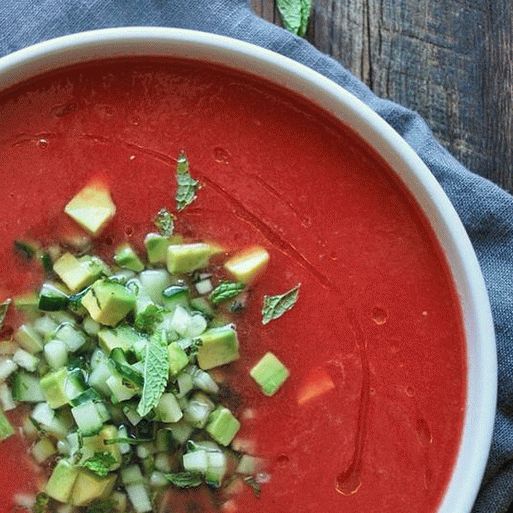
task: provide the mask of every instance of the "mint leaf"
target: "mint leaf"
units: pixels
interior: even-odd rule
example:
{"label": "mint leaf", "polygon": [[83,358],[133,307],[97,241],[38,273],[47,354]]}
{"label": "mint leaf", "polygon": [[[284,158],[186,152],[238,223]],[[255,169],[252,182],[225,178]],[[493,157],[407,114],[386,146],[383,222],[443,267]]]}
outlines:
{"label": "mint leaf", "polygon": [[169,237],[173,234],[174,228],[174,217],[166,208],[162,208],[157,214],[154,220],[154,223],[158,230],[161,235],[165,237]]}
{"label": "mint leaf", "polygon": [[3,327],[8,310],[11,303],[11,299],[8,299],[1,303],[0,304],[0,330],[4,328]]}
{"label": "mint leaf", "polygon": [[50,499],[48,495],[44,493],[37,493],[35,503],[32,509],[32,513],[48,513],[49,511],[49,505]]}
{"label": "mint leaf", "polygon": [[312,0],[277,0],[277,6],[282,18],[283,24],[286,29],[291,32],[302,37],[306,34],[307,29],[312,8]]}
{"label": "mint leaf", "polygon": [[154,304],[149,304],[143,311],[136,315],[134,325],[137,330],[143,333],[151,334],[154,329],[156,324],[162,321],[164,309],[163,308]]}
{"label": "mint leaf", "polygon": [[244,283],[232,282],[222,282],[212,291],[209,297],[211,302],[216,305],[224,301],[232,298],[237,296],[245,287]]}
{"label": "mint leaf", "polygon": [[192,178],[189,171],[189,162],[185,153],[183,151],[178,157],[177,161],[176,178],[177,183],[176,200],[177,210],[180,211],[184,209],[194,201],[196,197],[196,193],[199,186],[199,182]]}
{"label": "mint leaf", "polygon": [[141,398],[137,408],[138,414],[143,417],[149,413],[158,403],[164,391],[168,381],[169,371],[169,360],[167,348],[167,340],[165,331],[161,330],[153,335],[146,345],[144,363],[144,384]]}
{"label": "mint leaf", "polygon": [[200,486],[203,482],[200,474],[192,472],[181,472],[175,473],[165,474],[166,479],[172,484],[176,487],[181,488],[192,488]]}
{"label": "mint leaf", "polygon": [[105,499],[107,500],[102,500],[94,502],[87,508],[85,513],[112,513],[118,505],[118,502],[113,499]]}
{"label": "mint leaf", "polygon": [[299,291],[301,284],[295,285],[295,287],[281,295],[269,296],[265,295],[264,298],[262,313],[262,322],[264,325],[280,317],[288,311],[293,308],[299,297]]}
{"label": "mint leaf", "polygon": [[108,474],[112,466],[115,465],[116,461],[112,454],[108,452],[96,452],[93,456],[87,459],[81,466],[85,468],[94,473],[100,477],[106,477]]}

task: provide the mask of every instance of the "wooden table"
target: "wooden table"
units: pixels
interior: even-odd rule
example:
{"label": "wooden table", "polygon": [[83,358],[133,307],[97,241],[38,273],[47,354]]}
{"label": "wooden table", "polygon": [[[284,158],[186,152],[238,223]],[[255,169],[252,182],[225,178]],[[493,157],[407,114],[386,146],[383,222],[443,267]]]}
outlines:
{"label": "wooden table", "polygon": [[[378,95],[396,101],[421,113],[442,143],[471,170],[492,180],[511,192],[513,188],[513,0],[314,0],[314,7],[307,39],[322,51],[330,54],[364,81]],[[273,0],[251,0],[255,11],[266,19],[280,24],[280,18]]]}

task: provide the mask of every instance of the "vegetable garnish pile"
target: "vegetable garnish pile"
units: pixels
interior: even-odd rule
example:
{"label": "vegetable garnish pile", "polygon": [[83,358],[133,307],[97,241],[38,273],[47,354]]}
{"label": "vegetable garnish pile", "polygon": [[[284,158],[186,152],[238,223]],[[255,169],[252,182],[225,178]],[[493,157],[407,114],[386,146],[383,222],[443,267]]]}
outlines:
{"label": "vegetable garnish pile", "polygon": [[[25,322],[14,333],[12,339],[0,342],[0,400],[5,411],[14,409],[20,403],[29,403],[31,410],[22,428],[26,437],[34,441],[31,450],[35,461],[52,469],[47,482],[31,506],[36,513],[52,512],[59,503],[90,513],[105,511],[146,513],[155,510],[165,490],[202,487],[231,488],[236,480],[247,484],[259,493],[258,475],[264,470],[264,462],[257,456],[236,451],[231,445],[242,424],[217,398],[219,387],[212,370],[239,359],[239,342],[235,326],[225,314],[245,309],[241,294],[264,271],[270,256],[263,247],[250,247],[224,261],[227,279],[216,284],[209,268],[211,258],[224,252],[213,243],[185,240],[174,232],[175,216],[163,207],[154,218],[158,231],[145,236],[146,263],[127,242],[116,248],[111,265],[93,254],[75,254],[59,249],[43,250],[37,245],[16,240],[15,247],[26,259],[42,262],[48,277],[38,291],[0,303],[0,332],[9,308],[25,313]],[[83,188],[64,209],[92,238],[97,237],[117,212],[108,188],[96,182]],[[270,351],[249,372],[265,395],[274,395],[290,375],[288,369]],[[177,212],[193,202],[200,184],[190,176],[187,158],[181,153],[177,167]],[[299,285],[279,296],[265,296],[262,312],[264,325],[286,313],[298,301]],[[7,417],[0,410],[0,438],[4,440],[15,433]]]}

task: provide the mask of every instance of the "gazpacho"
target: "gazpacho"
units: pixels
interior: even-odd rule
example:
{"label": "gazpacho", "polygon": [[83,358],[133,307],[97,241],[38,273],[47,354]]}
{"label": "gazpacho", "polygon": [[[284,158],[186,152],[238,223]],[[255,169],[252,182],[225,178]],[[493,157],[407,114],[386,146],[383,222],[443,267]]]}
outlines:
{"label": "gazpacho", "polygon": [[465,401],[466,357],[460,305],[444,255],[424,215],[392,171],[368,145],[340,123],[301,98],[258,79],[205,63],[167,59],[128,58],[88,63],[43,75],[0,94],[0,175],[2,182],[0,217],[0,511],[43,513],[100,512],[225,513],[435,513],[448,482],[459,446]]}

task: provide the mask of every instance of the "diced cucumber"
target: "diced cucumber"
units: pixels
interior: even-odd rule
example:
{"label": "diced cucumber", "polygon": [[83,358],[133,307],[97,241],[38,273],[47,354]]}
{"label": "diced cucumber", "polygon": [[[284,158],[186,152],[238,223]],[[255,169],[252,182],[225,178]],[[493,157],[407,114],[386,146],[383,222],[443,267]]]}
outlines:
{"label": "diced cucumber", "polygon": [[130,423],[134,426],[138,425],[141,422],[142,418],[137,412],[137,406],[132,405],[128,405],[123,407],[123,412]]}
{"label": "diced cucumber", "polygon": [[18,369],[18,365],[10,358],[1,358],[0,361],[0,381],[4,381],[5,380],[14,372]]}
{"label": "diced cucumber", "polygon": [[133,248],[128,243],[124,243],[116,248],[114,256],[114,260],[119,267],[131,270],[131,271],[140,272],[144,270],[144,265],[143,263]]}
{"label": "diced cucumber", "polygon": [[20,348],[14,354],[12,358],[13,362],[22,368],[30,372],[35,372],[39,363],[40,359],[36,357],[32,354]]}
{"label": "diced cucumber", "polygon": [[0,409],[0,441],[2,441],[8,438],[14,434],[14,429],[10,423],[4,412]]}
{"label": "diced cucumber", "polygon": [[197,368],[190,370],[191,377],[192,375],[193,386],[198,389],[206,393],[211,394],[217,394],[219,391],[219,387],[212,377],[207,372]]}
{"label": "diced cucumber", "polygon": [[133,347],[142,337],[137,331],[129,326],[122,325],[113,329],[103,328],[98,334],[99,344],[108,356],[114,348],[121,348],[125,352],[131,350]]}
{"label": "diced cucumber", "polygon": [[101,325],[89,317],[85,317],[82,324],[83,328],[84,331],[90,336],[97,336],[100,331],[101,327]]}
{"label": "diced cucumber", "polygon": [[32,455],[37,462],[41,464],[51,457],[56,454],[57,451],[52,441],[47,438],[43,438],[35,443],[31,450]]}
{"label": "diced cucumber", "polygon": [[110,390],[114,398],[117,403],[128,400],[135,396],[137,392],[137,389],[127,387],[123,382],[121,376],[111,373],[110,377],[105,381]]}
{"label": "diced cucumber", "polygon": [[116,491],[115,491],[111,494],[110,499],[113,501],[114,505],[114,511],[117,513],[125,513],[125,512],[127,508],[127,496],[123,493]]}
{"label": "diced cucumber", "polygon": [[214,440],[224,446],[228,446],[232,441],[239,430],[241,426],[239,421],[234,416],[229,409],[219,405],[209,416],[206,430]]}
{"label": "diced cucumber", "polygon": [[148,442],[137,445],[136,451],[137,455],[140,460],[144,460],[148,458],[152,455],[155,454],[156,450],[155,445],[151,442]]}
{"label": "diced cucumber", "polygon": [[10,388],[3,382],[0,386],[0,401],[3,411],[10,411],[16,408],[17,405],[13,398],[12,392]]}
{"label": "diced cucumber", "polygon": [[66,365],[68,361],[68,350],[66,344],[61,340],[56,339],[48,342],[44,347],[44,352],[45,358],[51,368],[55,370],[60,368]]}
{"label": "diced cucumber", "polygon": [[73,325],[68,323],[62,323],[58,328],[55,334],[55,338],[64,342],[69,352],[74,352],[81,348],[87,341],[86,337],[83,332]]}
{"label": "diced cucumber", "polygon": [[239,358],[239,344],[236,332],[232,324],[220,327],[212,328],[203,333],[200,337],[202,343],[198,350],[197,358],[199,366],[203,369],[206,370],[233,362]]}
{"label": "diced cucumber", "polygon": [[183,285],[171,285],[162,291],[161,301],[168,310],[172,312],[177,306],[188,307],[189,305],[189,290],[187,286]]}
{"label": "diced cucumber", "polygon": [[69,305],[69,298],[67,293],[60,288],[51,283],[44,283],[39,292],[38,303],[38,309],[42,311],[53,312],[63,310]]}
{"label": "diced cucumber", "polygon": [[22,348],[31,353],[34,354],[41,352],[43,349],[43,342],[41,337],[31,326],[27,324],[23,324],[16,332],[14,336],[15,339]]}
{"label": "diced cucumber", "polygon": [[125,487],[129,499],[136,513],[146,513],[154,510],[153,509],[150,498],[147,491],[145,487],[142,483],[138,483],[134,484],[130,484]]}
{"label": "diced cucumber", "polygon": [[190,304],[192,309],[198,311],[203,314],[206,318],[210,319],[215,316],[215,312],[210,303],[206,298],[201,297],[197,297],[190,300]]}
{"label": "diced cucumber", "polygon": [[78,369],[68,371],[65,367],[44,376],[41,380],[41,388],[46,399],[52,408],[56,409],[62,406],[79,395],[85,388],[82,372]]}
{"label": "diced cucumber", "polygon": [[42,426],[47,427],[51,425],[53,420],[55,416],[55,411],[50,407],[48,403],[44,402],[42,403],[38,403],[33,410],[31,415],[32,419]]}
{"label": "diced cucumber", "polygon": [[236,473],[244,475],[254,475],[262,470],[264,466],[264,460],[260,458],[244,454],[241,458],[236,470]]}
{"label": "diced cucumber", "polygon": [[206,278],[195,283],[195,287],[198,294],[203,295],[209,294],[213,289],[212,281],[208,278]]}
{"label": "diced cucumber", "polygon": [[121,478],[122,482],[125,486],[127,485],[140,483],[144,482],[144,478],[140,469],[139,465],[131,465],[121,469]]}
{"label": "diced cucumber", "polygon": [[66,437],[70,431],[73,424],[73,420],[69,412],[65,411],[58,411],[54,417],[50,425],[45,427],[45,431],[49,434],[58,439],[62,439]]}
{"label": "diced cucumber", "polygon": [[83,436],[92,436],[98,434],[102,428],[103,424],[102,419],[94,402],[90,401],[71,408],[71,412],[78,427]]}
{"label": "diced cucumber", "polygon": [[[125,443],[119,443],[118,446],[119,450],[121,454],[127,454],[131,452],[131,449],[129,444]],[[128,431],[126,427],[127,426],[121,425],[118,429],[118,437],[123,438],[128,438]]]}
{"label": "diced cucumber", "polygon": [[191,426],[198,428],[203,428],[206,424],[209,416],[215,407],[214,403],[204,394],[200,392],[195,392],[191,398],[184,412],[184,418]]}
{"label": "diced cucumber", "polygon": [[36,332],[37,332],[46,339],[51,337],[59,325],[48,315],[44,315],[33,322],[33,326]]}
{"label": "diced cucumber", "polygon": [[167,423],[172,423],[177,422],[184,416],[177,401],[175,397],[172,393],[163,393],[161,398],[156,408],[157,415],[161,421]]}
{"label": "diced cucumber", "polygon": [[197,451],[187,453],[183,455],[183,466],[185,470],[191,472],[195,472],[206,473],[208,466],[208,453],[204,450],[195,450]]}
{"label": "diced cucumber", "polygon": [[208,467],[205,476],[205,481],[211,486],[218,488],[221,486],[222,482],[227,471],[227,459],[225,454],[221,452],[207,452],[208,463]]}
{"label": "diced cucumber", "polygon": [[192,433],[194,428],[183,419],[178,422],[168,425],[167,427],[171,432],[174,439],[179,445],[184,444],[188,440]]}
{"label": "diced cucumber", "polygon": [[203,334],[207,328],[207,321],[202,314],[197,313],[192,315],[185,335],[191,338],[196,338]]}
{"label": "diced cucumber", "polygon": [[70,462],[62,458],[57,464],[52,473],[49,480],[46,485],[45,490],[46,494],[52,498],[60,502],[67,503],[69,500],[76,480],[79,473],[79,470],[73,466]]}
{"label": "diced cucumber", "polygon": [[24,402],[36,403],[44,401],[45,397],[42,390],[39,379],[35,376],[25,372],[20,371],[15,374],[12,388],[14,400]]}
{"label": "diced cucumber", "polygon": [[88,384],[99,392],[105,396],[110,396],[111,390],[106,381],[112,376],[112,371],[109,365],[106,360],[99,362],[94,368],[89,376],[88,380]]}
{"label": "diced cucumber", "polygon": [[268,352],[264,356],[250,371],[251,376],[260,387],[263,393],[268,396],[272,396],[279,390],[290,374],[288,370],[276,356],[272,353]]}
{"label": "diced cucumber", "polygon": [[177,395],[177,398],[180,399],[184,398],[193,388],[193,383],[192,376],[182,371],[177,377],[177,381],[179,392]]}
{"label": "diced cucumber", "polygon": [[102,401],[101,397],[96,390],[92,388],[88,388],[72,399],[70,401],[71,406],[77,406],[86,402],[90,402],[101,403]]}
{"label": "diced cucumber", "polygon": [[168,486],[169,482],[165,476],[163,472],[169,472],[165,470],[164,471],[160,471],[156,470],[158,471],[153,471],[151,474],[149,484],[150,482],[150,487],[155,488],[163,488]]}
{"label": "diced cucumber", "polygon": [[147,270],[140,273],[139,279],[144,289],[154,303],[158,304],[162,304],[163,296],[163,291],[167,289],[171,283],[171,278],[169,274],[166,270],[160,269],[158,270]]}

